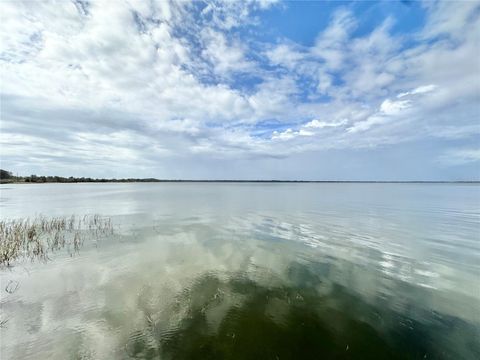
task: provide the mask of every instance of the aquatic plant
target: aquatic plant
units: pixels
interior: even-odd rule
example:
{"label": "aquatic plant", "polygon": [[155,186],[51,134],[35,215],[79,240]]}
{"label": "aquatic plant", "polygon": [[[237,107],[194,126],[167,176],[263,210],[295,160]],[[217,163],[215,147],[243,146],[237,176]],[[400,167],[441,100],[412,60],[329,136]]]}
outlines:
{"label": "aquatic plant", "polygon": [[110,218],[96,214],[79,217],[74,215],[67,217],[46,217],[42,215],[32,218],[5,220],[0,220],[0,266],[8,266],[14,261],[21,258],[26,258],[32,260],[38,259],[44,261],[48,260],[48,255],[63,248],[67,247],[71,255],[79,250],[86,237],[88,237],[95,240],[113,234],[113,225]]}
{"label": "aquatic plant", "polygon": [[[249,278],[243,273],[231,273],[228,277],[207,273],[199,276],[186,288],[181,290],[169,306],[158,310],[144,305],[146,300],[139,299],[139,306],[145,317],[144,328],[132,332],[125,346],[126,357],[137,359],[272,359],[385,359],[478,358],[480,350],[474,339],[478,338],[478,329],[460,319],[443,314],[432,322],[423,321],[397,311],[380,302],[370,303],[348,288],[335,283],[324,284],[325,280],[316,270],[299,263],[291,263],[287,279],[277,279],[273,284],[262,284]],[[412,303],[411,310],[417,314],[422,314],[421,319],[428,318],[423,310]],[[461,353],[451,346],[451,342],[460,344]],[[150,299],[152,294],[146,290],[145,295]],[[447,347],[438,347],[439,341]]]}

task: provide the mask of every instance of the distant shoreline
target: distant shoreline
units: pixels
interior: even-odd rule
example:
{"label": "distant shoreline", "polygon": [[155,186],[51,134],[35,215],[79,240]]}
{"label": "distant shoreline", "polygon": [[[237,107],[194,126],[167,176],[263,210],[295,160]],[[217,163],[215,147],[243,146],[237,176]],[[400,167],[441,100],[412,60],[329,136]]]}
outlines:
{"label": "distant shoreline", "polygon": [[0,169],[0,184],[31,184],[54,183],[467,183],[480,183],[480,180],[439,181],[427,180],[280,180],[276,179],[264,180],[256,180],[250,179],[246,180],[234,179],[170,179],[144,178],[122,178],[118,179],[114,178],[108,179],[85,177],[73,177],[33,175],[27,176],[16,176],[11,172],[6,170]]}
{"label": "distant shoreline", "polygon": [[357,183],[374,184],[376,183],[381,184],[480,184],[480,180],[464,181],[370,181],[326,180],[170,180],[150,179],[146,180],[142,179],[137,179],[133,180],[127,179],[114,180],[106,179],[94,179],[96,180],[84,181],[35,181],[31,182],[27,181],[0,181],[0,185],[17,184],[65,184],[98,183],[319,183],[332,184],[336,183],[341,184],[353,184]]}

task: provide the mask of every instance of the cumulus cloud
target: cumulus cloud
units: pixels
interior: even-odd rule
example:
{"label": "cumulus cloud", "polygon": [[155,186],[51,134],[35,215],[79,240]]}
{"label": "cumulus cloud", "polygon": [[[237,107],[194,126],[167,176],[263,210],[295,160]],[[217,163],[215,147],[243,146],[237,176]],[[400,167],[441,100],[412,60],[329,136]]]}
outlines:
{"label": "cumulus cloud", "polygon": [[117,166],[120,154],[127,168],[137,166],[151,170],[150,175],[168,159],[179,158],[190,161],[197,156],[233,159],[283,158],[299,153],[332,149],[373,148],[387,144],[401,144],[416,139],[449,141],[476,138],[480,133],[478,123],[480,84],[480,64],[479,5],[475,2],[437,2],[424,4],[425,22],[415,34],[395,32],[395,13],[369,30],[358,32],[362,19],[351,9],[338,5],[310,43],[300,43],[284,35],[263,33],[262,15],[281,6],[285,12],[295,3],[279,5],[274,1],[225,2],[221,1],[182,2],[166,1],[75,1],[56,2],[7,1],[0,4],[3,15],[0,26],[1,100],[0,154],[2,163],[13,168],[39,169],[39,163],[66,169],[73,163],[82,165],[93,175],[100,169]]}
{"label": "cumulus cloud", "polygon": [[205,29],[202,34],[204,45],[202,52],[203,57],[213,65],[213,69],[216,74],[225,77],[243,72],[243,73],[255,70],[255,64],[246,58],[246,50],[244,46],[237,41],[233,41],[230,45],[227,41],[227,38],[223,33],[209,29]]}
{"label": "cumulus cloud", "polygon": [[292,46],[288,44],[280,44],[271,49],[266,51],[266,55],[271,63],[275,65],[281,65],[286,67],[290,69],[294,69],[298,65],[300,61],[304,59],[304,54],[292,48]]}

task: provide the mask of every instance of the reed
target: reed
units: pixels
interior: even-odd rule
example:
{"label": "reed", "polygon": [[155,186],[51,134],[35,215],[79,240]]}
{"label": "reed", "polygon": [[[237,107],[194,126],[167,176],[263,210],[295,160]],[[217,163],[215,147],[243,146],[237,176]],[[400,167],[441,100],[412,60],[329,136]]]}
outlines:
{"label": "reed", "polygon": [[93,215],[86,215],[79,217],[74,215],[67,217],[46,217],[42,215],[32,218],[5,220],[0,220],[0,266],[10,266],[13,261],[20,259],[40,260],[44,261],[48,260],[48,255],[63,248],[67,248],[71,255],[79,251],[86,238],[97,240],[102,237],[112,235],[114,230],[112,222],[110,218],[95,214]]}

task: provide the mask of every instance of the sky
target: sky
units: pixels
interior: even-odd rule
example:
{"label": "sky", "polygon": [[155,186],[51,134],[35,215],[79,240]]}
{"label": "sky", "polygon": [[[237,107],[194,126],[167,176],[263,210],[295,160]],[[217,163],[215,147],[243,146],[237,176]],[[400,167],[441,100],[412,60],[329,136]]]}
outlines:
{"label": "sky", "polygon": [[262,0],[177,2],[148,0],[87,1],[4,1],[0,2],[1,119],[0,126],[0,167],[19,174],[100,177],[149,177],[177,179],[385,180],[480,180],[480,1],[284,2]]}

